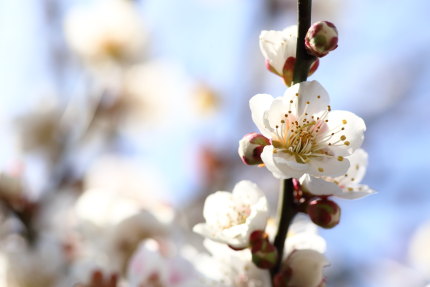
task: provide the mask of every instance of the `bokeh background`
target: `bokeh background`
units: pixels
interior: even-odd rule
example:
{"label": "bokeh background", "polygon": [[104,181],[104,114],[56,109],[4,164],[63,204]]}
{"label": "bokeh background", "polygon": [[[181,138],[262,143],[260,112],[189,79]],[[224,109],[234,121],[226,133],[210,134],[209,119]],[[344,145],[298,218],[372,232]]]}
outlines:
{"label": "bokeh background", "polygon": [[[184,218],[184,227],[200,221],[202,204],[206,195],[217,190],[230,190],[238,180],[249,179],[258,182],[275,202],[279,183],[264,169],[244,166],[237,155],[238,140],[247,132],[257,131],[251,119],[247,101],[256,93],[282,94],[285,87],[280,79],[267,71],[257,42],[260,30],[279,30],[296,22],[296,2],[289,0],[141,0],[132,2],[136,19],[99,8],[108,1],[70,0],[0,0],[0,186],[2,205],[0,234],[5,238],[26,229],[24,238],[52,233],[68,242],[69,233],[51,231],[64,225],[60,218],[47,229],[41,215],[51,218],[68,208],[82,210],[73,202],[92,188],[101,186],[129,191],[131,200],[158,210],[173,208]],[[426,224],[430,219],[430,195],[428,184],[430,173],[430,63],[429,2],[425,0],[363,0],[359,1],[315,0],[313,4],[313,21],[327,20],[336,24],[340,33],[339,48],[321,60],[319,69],[311,78],[319,81],[330,93],[333,108],[350,110],[364,118],[367,124],[364,148],[369,152],[369,167],[364,181],[379,193],[357,201],[338,201],[342,208],[342,221],[335,229],[320,231],[328,246],[327,256],[332,264],[326,270],[328,286],[386,287],[425,286],[430,280],[430,236]],[[93,2],[98,2],[99,14],[123,23],[119,35],[139,21],[139,29],[104,46],[102,51],[94,48],[103,29],[93,27],[106,21],[91,14],[83,16],[75,11],[97,6]],[[127,43],[127,36],[133,39],[130,51],[120,51],[120,43]],[[7,269],[9,257],[2,256],[2,272]],[[95,212],[97,199],[89,209]]]}

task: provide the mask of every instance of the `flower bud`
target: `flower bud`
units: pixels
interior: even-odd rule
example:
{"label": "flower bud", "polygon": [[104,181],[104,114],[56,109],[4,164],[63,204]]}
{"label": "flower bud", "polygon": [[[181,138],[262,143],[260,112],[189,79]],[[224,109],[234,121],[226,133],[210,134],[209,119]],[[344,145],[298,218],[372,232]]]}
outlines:
{"label": "flower bud", "polygon": [[251,233],[250,238],[250,243],[252,256],[252,260],[257,267],[263,269],[269,269],[273,267],[277,262],[278,256],[277,250],[274,245],[270,243],[267,233],[264,232],[264,231],[258,230]]}
{"label": "flower bud", "polygon": [[332,228],[338,224],[340,220],[341,209],[335,202],[326,198],[322,198],[313,200],[308,204],[307,211],[311,219],[315,224],[324,228]]}
{"label": "flower bud", "polygon": [[306,35],[305,40],[305,45],[309,53],[315,56],[319,57],[323,57],[333,50],[337,48],[338,40],[338,32],[335,26],[330,22],[326,21],[322,21],[313,24],[309,29]]}
{"label": "flower bud", "polygon": [[269,145],[270,143],[269,139],[260,134],[254,133],[249,133],[244,136],[239,142],[238,152],[243,162],[248,165],[253,165],[262,164],[261,156],[264,146]]}

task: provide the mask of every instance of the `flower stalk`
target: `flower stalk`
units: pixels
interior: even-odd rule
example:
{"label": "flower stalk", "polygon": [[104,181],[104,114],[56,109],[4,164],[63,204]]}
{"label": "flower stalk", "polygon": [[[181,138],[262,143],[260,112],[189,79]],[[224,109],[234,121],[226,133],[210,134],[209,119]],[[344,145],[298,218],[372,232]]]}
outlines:
{"label": "flower stalk", "polygon": [[307,32],[311,25],[311,20],[312,0],[298,0],[298,34],[296,52],[296,60],[293,77],[293,84],[294,84],[308,80],[307,79],[310,67],[312,63],[317,58],[309,54],[308,55],[305,45],[305,37]]}
{"label": "flower stalk", "polygon": [[294,194],[293,179],[285,179],[281,181],[281,187],[278,204],[278,212],[277,216],[278,220],[278,228],[277,233],[275,237],[274,244],[278,252],[278,257],[277,261],[275,265],[271,270],[272,279],[279,271],[282,263],[285,241],[288,231],[290,225],[295,215],[297,214],[298,210],[297,206],[295,202]]}
{"label": "flower stalk", "polygon": [[[289,227],[293,219],[298,212],[298,206],[295,202],[293,182],[293,178],[281,180],[281,187],[278,204],[278,212],[277,216],[278,220],[278,230],[274,241],[274,245],[278,252],[278,257],[277,264],[270,270],[272,278],[279,272],[282,263],[285,241]],[[312,0],[298,0],[298,32],[296,54],[296,59],[293,76],[293,84],[306,81],[312,61],[315,61],[315,57],[307,53],[305,46],[305,36],[311,24],[311,16]]]}

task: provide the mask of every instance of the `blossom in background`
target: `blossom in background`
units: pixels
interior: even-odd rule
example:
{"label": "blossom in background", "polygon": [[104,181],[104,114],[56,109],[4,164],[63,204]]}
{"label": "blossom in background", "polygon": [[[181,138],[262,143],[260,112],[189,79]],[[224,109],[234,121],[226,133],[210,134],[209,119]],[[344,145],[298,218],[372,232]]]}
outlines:
{"label": "blossom in background", "polygon": [[274,279],[276,287],[294,287],[298,286],[303,287],[320,287],[324,285],[323,267],[327,266],[328,262],[324,255],[312,249],[302,249],[298,250],[295,250],[288,255],[282,265],[280,273],[277,274]]}
{"label": "blossom in background", "polygon": [[[294,220],[290,227],[285,244],[285,248],[284,259],[280,273],[276,278],[281,281],[275,286],[285,286],[318,287],[322,286],[324,279],[323,272],[323,268],[329,264],[324,254],[326,250],[326,241],[318,233],[316,225],[309,221],[308,217],[304,216],[298,215]],[[267,231],[274,236],[275,228],[272,220],[268,227]]]}
{"label": "blossom in background", "polygon": [[201,253],[193,256],[193,261],[195,268],[211,283],[202,286],[230,287],[263,287],[270,286],[271,282],[270,276],[267,270],[257,268],[253,262],[251,253],[248,249],[236,251],[223,244],[207,239],[205,239],[203,243],[209,254]]}
{"label": "blossom in background", "polygon": [[429,245],[430,235],[430,221],[427,220],[419,225],[412,235],[408,248],[408,260],[411,266],[421,274],[426,280],[430,280],[430,249]]}
{"label": "blossom in background", "polygon": [[[288,27],[281,31],[262,31],[259,38],[260,49],[265,59],[265,63],[268,70],[283,78],[287,86],[291,86],[296,58],[297,34],[297,26],[293,25]],[[317,58],[310,67],[309,76],[317,69],[319,62]]]}
{"label": "blossom in background", "polygon": [[141,51],[146,40],[146,32],[143,28],[138,10],[131,1],[119,0],[110,0],[108,1],[101,1],[77,7],[71,10],[66,17],[64,26],[66,38],[70,46],[77,54],[93,63],[112,59],[117,60],[127,59],[137,55]]}
{"label": "blossom in background", "polygon": [[[303,216],[299,214],[295,218],[293,222],[290,227],[287,235],[285,248],[286,254],[289,254],[295,250],[304,249],[311,249],[316,251],[322,254],[325,253],[327,245],[325,239],[318,234],[318,229],[316,225],[311,222],[307,216]],[[274,229],[272,233],[274,234]]]}
{"label": "blossom in background", "polygon": [[349,167],[349,161],[346,157],[360,147],[364,138],[365,124],[361,118],[348,111],[332,111],[329,102],[329,97],[325,89],[316,81],[298,83],[286,90],[283,96],[275,98],[267,94],[259,94],[250,99],[250,107],[253,121],[263,135],[270,139],[272,144],[264,147],[261,157],[266,167],[273,173],[274,177],[281,179],[294,178],[299,178],[304,174],[309,174],[315,176],[338,176],[344,174]]}
{"label": "blossom in background", "polygon": [[265,230],[268,217],[268,204],[265,196],[255,183],[248,181],[242,181],[237,183],[232,192],[220,191],[210,195],[205,199],[203,214],[206,222],[198,224],[192,230],[212,240],[227,244],[238,249],[247,247],[250,235],[254,230]]}
{"label": "blossom in background", "polygon": [[124,120],[122,129],[128,129],[132,133],[140,133],[142,128],[153,129],[168,128],[170,132],[173,124],[170,117],[176,117],[176,123],[180,124],[189,119],[190,115],[189,111],[193,109],[193,105],[196,104],[193,98],[193,89],[195,82],[185,70],[179,65],[172,60],[159,58],[133,65],[124,70],[121,103],[126,109],[123,114]]}
{"label": "blossom in background", "polygon": [[351,156],[345,157],[350,161],[350,166],[344,175],[336,177],[324,177],[318,178],[305,174],[299,179],[303,190],[314,195],[323,196],[328,196],[332,195],[338,197],[346,199],[358,199],[376,192],[366,185],[360,184],[360,183],[364,176],[367,168],[368,156],[366,152],[362,149],[357,149]]}
{"label": "blossom in background", "polygon": [[193,265],[181,256],[177,255],[163,254],[163,250],[158,243],[152,240],[147,240],[142,242],[130,261],[127,277],[128,281],[128,286],[132,287],[147,286],[158,286],[181,287],[201,286],[199,273],[194,269]]}

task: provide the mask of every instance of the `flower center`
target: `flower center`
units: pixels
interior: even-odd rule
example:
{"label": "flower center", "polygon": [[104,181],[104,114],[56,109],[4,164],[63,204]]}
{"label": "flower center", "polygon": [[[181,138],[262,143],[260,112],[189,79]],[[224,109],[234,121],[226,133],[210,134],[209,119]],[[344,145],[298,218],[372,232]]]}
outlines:
{"label": "flower center", "polygon": [[330,106],[318,116],[306,114],[306,109],[309,104],[308,101],[305,110],[303,114],[297,117],[293,115],[290,110],[286,113],[275,127],[272,143],[275,148],[274,152],[282,152],[287,153],[295,157],[296,162],[304,164],[309,162],[312,158],[332,156],[332,155],[327,148],[326,142],[328,138],[323,136],[325,135],[327,130],[327,115],[330,110]]}
{"label": "flower center", "polygon": [[227,229],[232,227],[238,225],[244,224],[251,213],[251,209],[249,205],[245,204],[240,204],[242,205],[235,206],[231,206],[229,211],[225,214],[225,218],[219,221],[222,228],[223,229]]}

